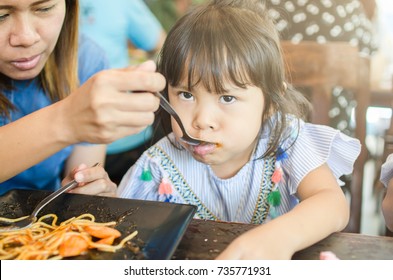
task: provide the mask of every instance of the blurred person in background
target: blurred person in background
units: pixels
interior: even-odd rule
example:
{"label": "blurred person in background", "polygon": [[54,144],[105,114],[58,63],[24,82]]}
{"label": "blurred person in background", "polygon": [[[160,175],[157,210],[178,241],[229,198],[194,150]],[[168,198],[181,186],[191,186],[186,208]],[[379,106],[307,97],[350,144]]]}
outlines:
{"label": "blurred person in background", "polygon": [[[141,0],[121,0],[111,3],[105,0],[80,0],[80,32],[88,36],[96,42],[105,52],[109,61],[110,68],[115,68],[126,67],[130,65],[131,58],[129,54],[130,45],[134,48],[146,51],[150,57],[155,55],[160,49],[165,39],[166,34],[160,23],[145,3]],[[150,144],[152,132],[152,128],[149,127],[138,134],[129,136],[118,140],[108,145],[105,168],[113,182],[118,183],[130,165],[141,155],[145,148],[145,143]]]}

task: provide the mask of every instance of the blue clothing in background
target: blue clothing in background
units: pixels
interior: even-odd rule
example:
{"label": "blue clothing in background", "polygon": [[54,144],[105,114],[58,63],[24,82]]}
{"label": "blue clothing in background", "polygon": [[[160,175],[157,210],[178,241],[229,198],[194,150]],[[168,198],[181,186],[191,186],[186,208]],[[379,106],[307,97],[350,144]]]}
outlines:
{"label": "blue clothing in background", "polygon": [[[105,51],[109,60],[110,67],[115,68],[127,67],[129,64],[128,42],[131,41],[135,47],[146,51],[150,51],[154,49],[160,37],[162,29],[161,25],[143,1],[139,0],[118,0],[114,3],[109,4],[107,0],[80,0],[80,7],[81,11],[80,30],[83,34],[87,35],[99,44]],[[153,129],[149,128],[136,135],[132,135],[118,140],[112,143],[107,146],[107,154],[114,154],[133,149],[139,146],[151,137]]]}
{"label": "blue clothing in background", "polygon": [[107,55],[110,63],[110,67],[115,68],[125,67],[129,65],[128,43],[130,40],[136,48],[150,51],[154,49],[160,37],[162,29],[161,25],[143,1],[139,0],[119,0],[110,3],[106,0],[80,0],[80,13],[81,17],[80,24],[80,31],[94,40],[103,48]]}
{"label": "blue clothing in background", "polygon": [[[60,187],[61,177],[65,161],[72,152],[73,146],[69,146],[53,155],[43,161],[0,184],[0,195],[12,189],[48,190],[52,191]],[[39,85],[39,81],[35,79],[27,81],[13,81],[13,90],[3,92],[4,94],[17,109],[11,112],[11,120],[0,115],[0,126],[8,124],[47,106],[52,104],[52,102]],[[79,79],[81,84],[97,72],[108,67],[105,55],[99,47],[92,41],[82,36],[79,45]]]}
{"label": "blue clothing in background", "polygon": [[[81,17],[80,24],[80,31],[91,38],[99,45],[103,48],[107,55],[111,68],[120,68],[128,66],[130,61],[128,49],[128,42],[132,42],[135,47],[146,51],[150,51],[154,49],[161,37],[162,27],[160,23],[142,0],[119,0],[110,3],[106,0],[80,0],[80,13]],[[136,135],[132,135],[118,140],[112,143],[107,146],[107,154],[116,154],[131,150],[141,145],[151,138],[152,134],[152,128],[150,127]]]}

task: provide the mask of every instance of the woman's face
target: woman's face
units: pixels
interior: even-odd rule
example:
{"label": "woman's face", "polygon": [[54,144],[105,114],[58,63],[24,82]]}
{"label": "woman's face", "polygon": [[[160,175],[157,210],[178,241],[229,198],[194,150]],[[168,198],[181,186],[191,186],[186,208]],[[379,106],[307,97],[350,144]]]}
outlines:
{"label": "woman's face", "polygon": [[13,79],[19,80],[23,80],[35,78],[42,70],[48,58],[54,49],[57,41],[64,21],[66,8],[65,4],[65,0],[17,0],[0,0],[0,72],[5,75]]}

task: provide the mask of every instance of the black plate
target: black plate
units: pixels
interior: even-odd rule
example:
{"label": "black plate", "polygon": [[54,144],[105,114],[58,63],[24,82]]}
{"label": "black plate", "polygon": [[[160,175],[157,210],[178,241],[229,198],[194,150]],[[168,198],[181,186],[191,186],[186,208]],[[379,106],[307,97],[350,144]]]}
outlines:
{"label": "black plate", "polygon": [[[117,221],[116,229],[120,231],[123,236],[132,232],[138,230],[137,240],[143,249],[141,254],[136,254],[125,248],[121,249],[114,253],[102,252],[95,250],[89,250],[88,254],[75,258],[78,259],[101,259],[105,260],[114,259],[170,259],[181,239],[186,229],[191,221],[196,210],[195,206],[190,205],[148,201],[114,198],[74,194],[63,194],[45,207],[39,214],[39,216],[51,213],[57,214],[60,222],[69,218],[85,213],[90,213],[95,216],[97,222]],[[49,192],[37,191],[13,190],[0,197],[0,217],[15,218],[29,214],[34,208]]]}

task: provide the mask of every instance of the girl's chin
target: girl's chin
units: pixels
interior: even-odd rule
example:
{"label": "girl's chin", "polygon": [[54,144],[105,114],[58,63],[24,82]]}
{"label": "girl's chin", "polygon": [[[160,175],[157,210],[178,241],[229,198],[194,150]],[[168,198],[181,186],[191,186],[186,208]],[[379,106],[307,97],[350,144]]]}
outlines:
{"label": "girl's chin", "polygon": [[192,155],[195,160],[197,160],[197,161],[207,165],[217,164],[217,162],[216,162],[212,159],[211,155],[206,155],[202,156],[191,152]]}

